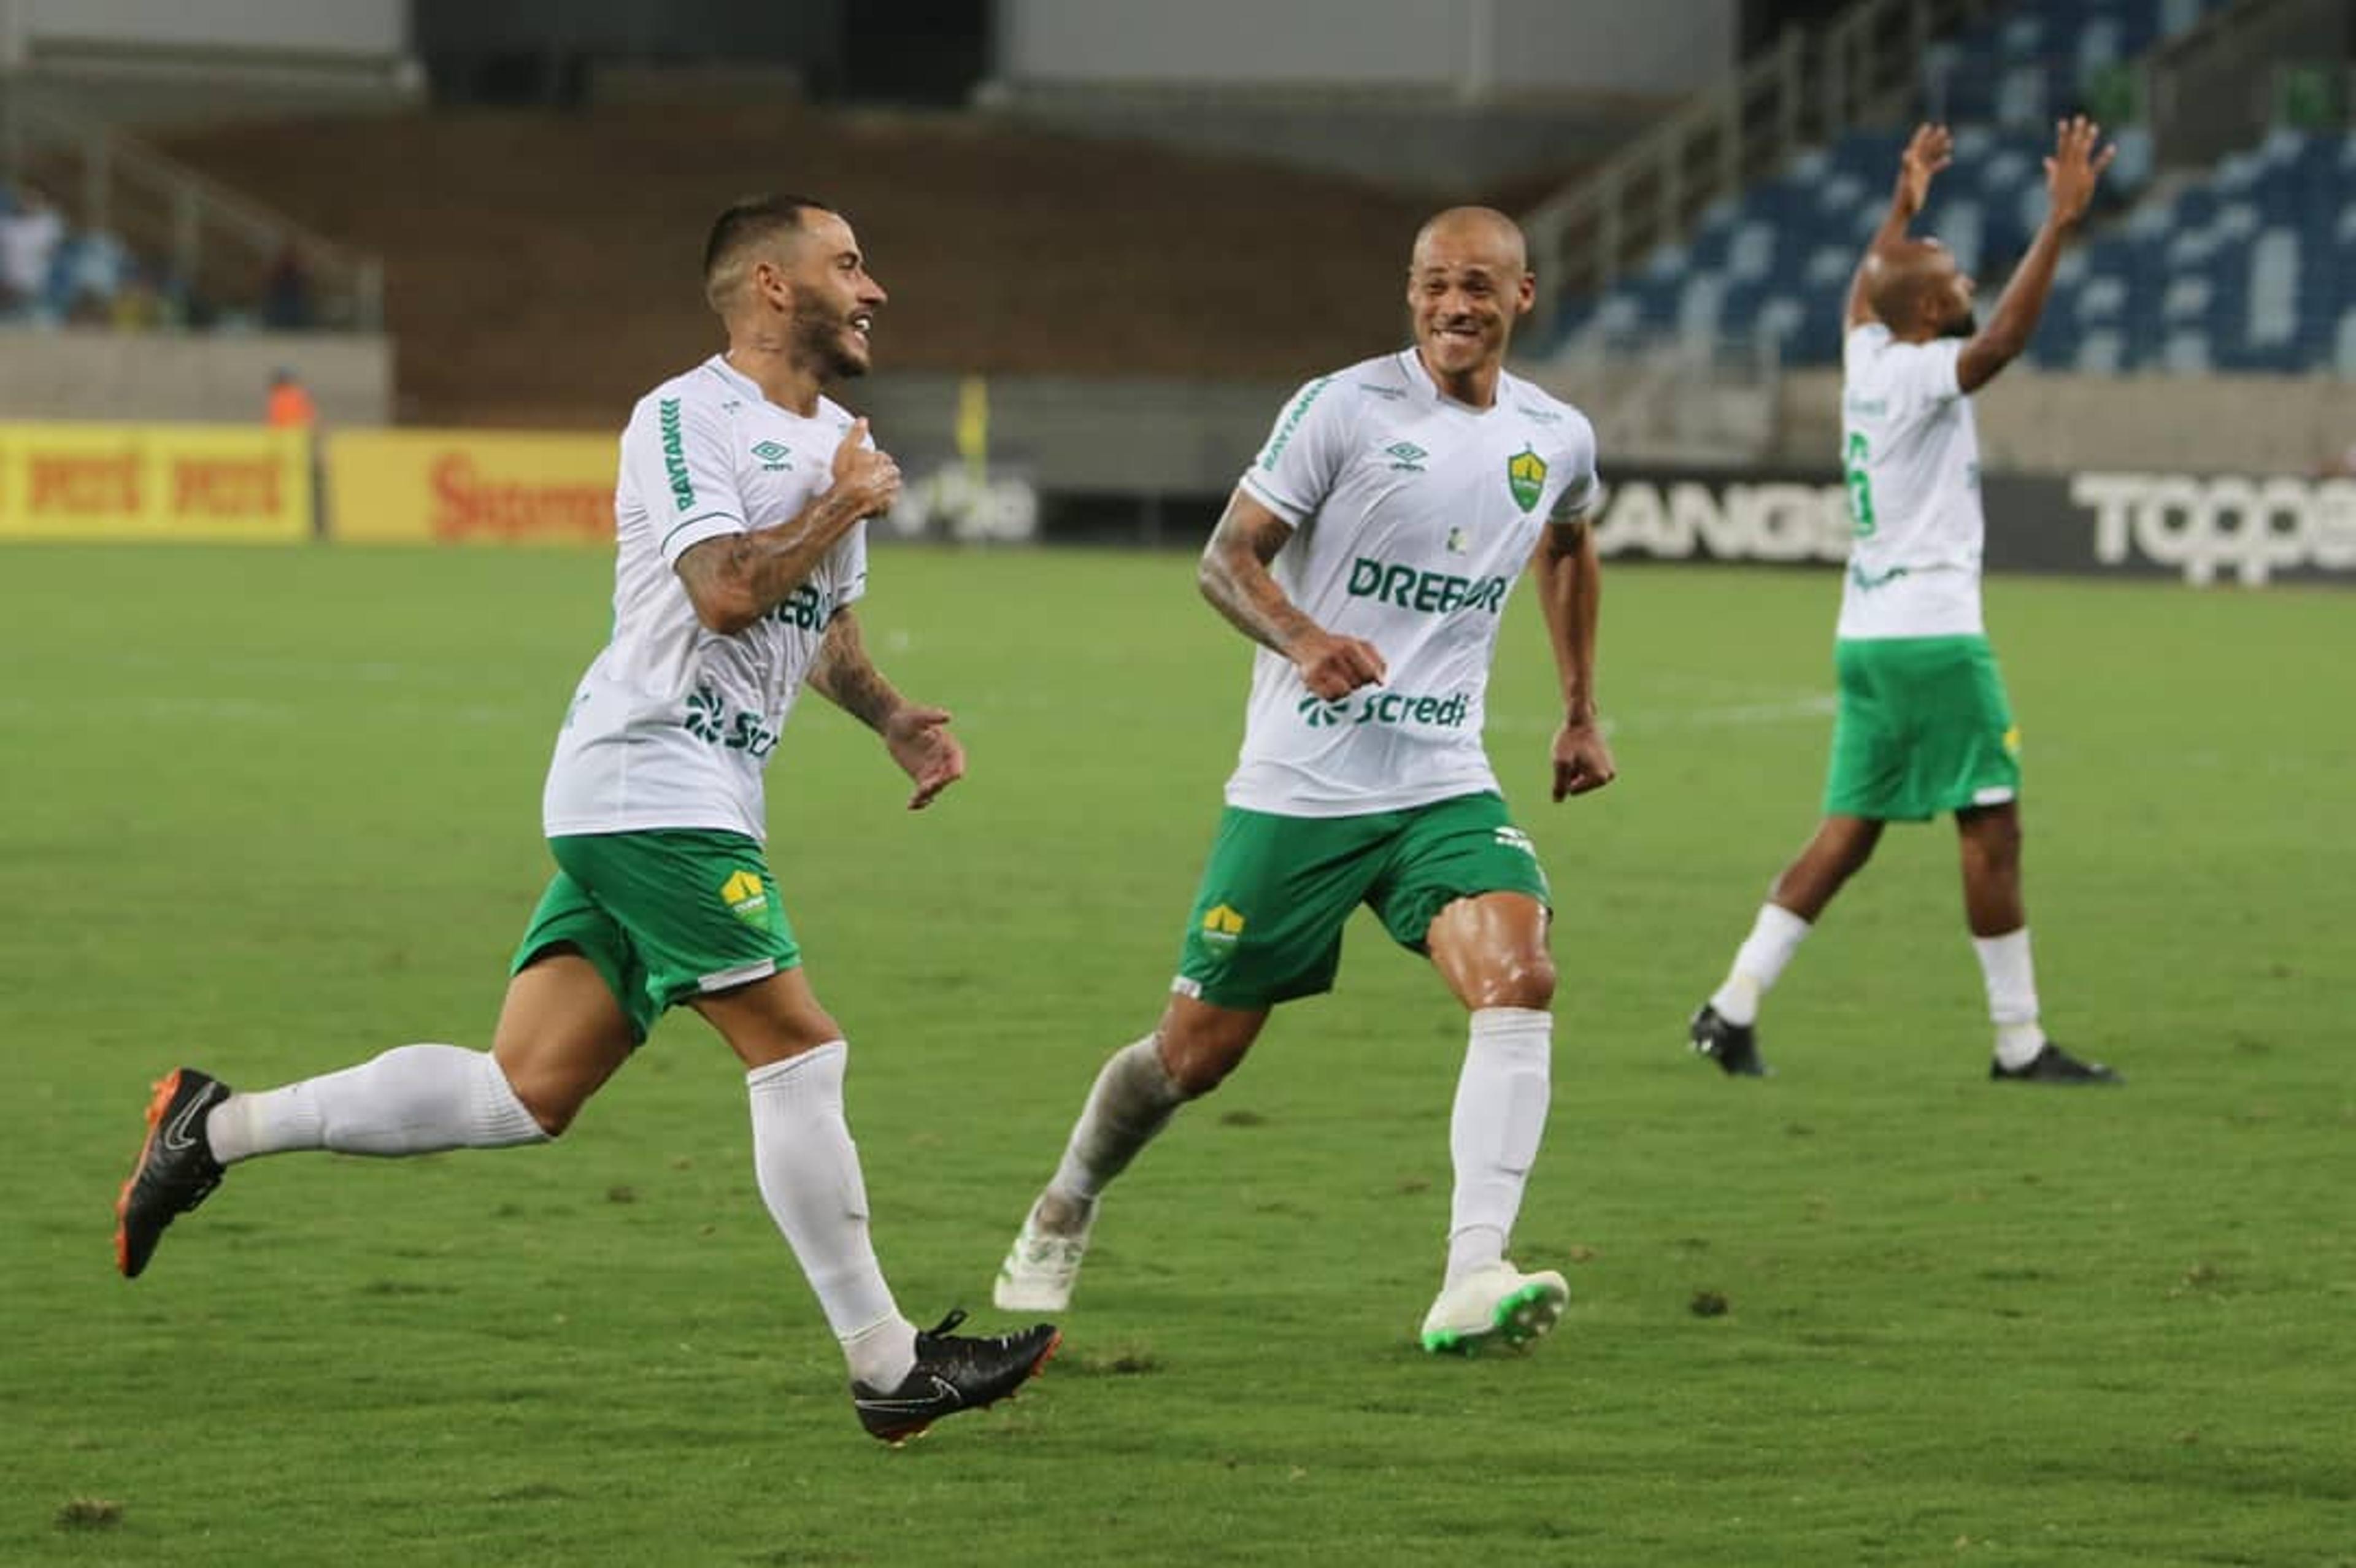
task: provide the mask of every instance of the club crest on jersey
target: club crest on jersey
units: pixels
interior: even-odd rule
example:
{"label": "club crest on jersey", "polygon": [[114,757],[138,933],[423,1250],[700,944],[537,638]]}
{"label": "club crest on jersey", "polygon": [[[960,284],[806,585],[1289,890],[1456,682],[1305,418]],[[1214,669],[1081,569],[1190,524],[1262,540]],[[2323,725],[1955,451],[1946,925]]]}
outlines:
{"label": "club crest on jersey", "polygon": [[787,471],[791,469],[791,449],[775,441],[763,441],[751,449],[752,455],[760,461],[764,471],[771,472]]}
{"label": "club crest on jersey", "polygon": [[1547,465],[1533,450],[1526,447],[1524,451],[1509,458],[1506,466],[1510,491],[1519,508],[1526,513],[1532,511],[1540,498],[1548,470]]}

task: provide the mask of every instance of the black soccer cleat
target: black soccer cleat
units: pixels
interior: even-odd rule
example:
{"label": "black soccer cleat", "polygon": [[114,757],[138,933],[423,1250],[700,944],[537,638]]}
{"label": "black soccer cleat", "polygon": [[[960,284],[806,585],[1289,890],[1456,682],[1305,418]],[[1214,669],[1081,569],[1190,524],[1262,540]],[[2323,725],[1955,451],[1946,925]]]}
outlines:
{"label": "black soccer cleat", "polygon": [[869,1435],[894,1447],[917,1435],[944,1416],[982,1408],[1014,1393],[1023,1382],[1037,1375],[1060,1344],[1060,1330],[1045,1322],[1011,1335],[965,1338],[951,1333],[967,1317],[961,1309],[949,1312],[937,1327],[915,1336],[916,1366],[897,1388],[884,1392],[855,1380],[851,1386],[857,1416]]}
{"label": "black soccer cleat", "polygon": [[1991,1081],[2037,1083],[2065,1085],[2124,1084],[2123,1077],[2104,1064],[2080,1061],[2049,1040],[2031,1061],[2019,1069],[2008,1069],[1998,1061],[1991,1061],[1989,1074]]}
{"label": "black soccer cleat", "polygon": [[197,1208],[220,1183],[225,1168],[214,1159],[205,1138],[205,1125],[211,1111],[230,1096],[230,1088],[206,1074],[184,1066],[156,1083],[145,1115],[149,1129],[133,1173],[122,1188],[116,1207],[115,1247],[119,1271],[128,1279],[143,1273],[165,1229],[180,1214]]}
{"label": "black soccer cleat", "polygon": [[1758,1050],[1755,1026],[1733,1024],[1722,1017],[1711,1003],[1705,1003],[1689,1022],[1689,1043],[1694,1052],[1715,1062],[1726,1075],[1761,1077],[1771,1074]]}

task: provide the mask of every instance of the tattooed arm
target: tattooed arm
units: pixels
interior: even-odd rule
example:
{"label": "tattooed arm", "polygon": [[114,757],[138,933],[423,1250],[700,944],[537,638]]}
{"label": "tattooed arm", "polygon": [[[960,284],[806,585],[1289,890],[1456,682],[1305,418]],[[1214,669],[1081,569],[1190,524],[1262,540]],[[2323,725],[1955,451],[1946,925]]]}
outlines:
{"label": "tattooed arm", "polygon": [[679,558],[676,568],[701,624],[728,635],[745,630],[799,587],[822,559],[862,518],[888,510],[897,497],[901,477],[893,458],[865,446],[867,422],[862,418],[847,431],[833,457],[831,486],[789,521],[780,526],[713,538],[691,547]]}
{"label": "tattooed arm", "polygon": [[1290,524],[1241,489],[1236,490],[1205,551],[1198,569],[1198,585],[1205,599],[1247,636],[1294,662],[1311,692],[1333,701],[1361,686],[1384,679],[1387,666],[1371,643],[1326,632],[1290,601],[1268,568],[1293,530]]}
{"label": "tattooed arm", "polygon": [[848,606],[836,611],[828,623],[816,656],[806,677],[807,684],[830,702],[881,734],[891,718],[906,701],[869,659],[856,616]]}
{"label": "tattooed arm", "polygon": [[917,785],[908,808],[920,810],[965,773],[963,747],[946,729],[951,716],[944,709],[908,702],[869,659],[855,615],[847,606],[831,616],[807,678],[808,686],[884,738],[888,752]]}

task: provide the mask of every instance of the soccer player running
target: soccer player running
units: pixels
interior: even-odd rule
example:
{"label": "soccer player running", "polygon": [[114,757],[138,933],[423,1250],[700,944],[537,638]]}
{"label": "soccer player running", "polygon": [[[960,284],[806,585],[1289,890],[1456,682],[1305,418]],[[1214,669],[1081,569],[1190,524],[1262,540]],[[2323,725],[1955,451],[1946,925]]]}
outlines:
{"label": "soccer player running", "polygon": [[1601,788],[1615,771],[1597,720],[1593,676],[1600,580],[1587,516],[1598,496],[1592,428],[1580,413],[1502,369],[1512,329],[1536,296],[1521,231],[1502,213],[1471,207],[1440,212],[1416,237],[1408,280],[1414,346],[1309,382],[1284,410],[1214,531],[1198,571],[1204,596],[1258,645],[1242,753],[1186,929],[1173,993],[1153,1033],[1116,1051],[1095,1081],[1054,1179],[1037,1199],[1005,1259],[994,1293],[1002,1309],[1060,1309],[1071,1294],[1102,1192],[1183,1104],[1212,1091],[1239,1064],[1278,1004],[1332,988],[1346,917],[1364,901],[1399,944],[1426,956],[1471,1015],[1470,1038],[1449,1130],[1455,1179],[1444,1283],[1421,1328],[1427,1350],[1466,1353],[1487,1342],[1523,1343],[1551,1329],[1569,1298],[1559,1272],[1520,1273],[1505,1255],[1547,1110],[1554,966],[1547,953],[1548,888],[1528,837],[1512,821],[1482,745],[1485,688],[1505,599],[1524,565],[1535,563],[1565,709],[1552,749],[1554,798]]}
{"label": "soccer player running", "polygon": [[1839,699],[1822,825],[1773,885],[1725,981],[1689,1022],[1690,1045],[1730,1075],[1764,1075],[1755,1024],[1761,1002],[1840,887],[1867,863],[1886,825],[1953,812],[1959,830],[1965,908],[1995,1028],[1992,1079],[2052,1084],[2117,1083],[2115,1072],[2067,1053],[2041,1030],[2021,888],[2018,732],[1983,625],[1979,581],[1984,533],[1977,442],[1970,398],[2024,350],[2045,304],[2065,237],[2082,217],[2114,149],[2095,150],[2099,128],[2080,117],[2060,123],[2053,155],[2045,161],[2048,214],[1985,326],[1975,326],[1972,282],[1941,244],[1906,234],[1953,145],[1944,126],[1918,127],[1903,154],[1890,208],[1852,281],[1846,311],[1843,456],[1856,530],[1835,645]]}
{"label": "soccer player running", "polygon": [[1050,1324],[999,1339],[954,1335],[962,1313],[923,1333],[900,1314],[872,1249],[861,1167],[844,1119],[844,1032],[814,996],[765,853],[764,768],[804,684],[867,725],[916,784],[909,807],[924,808],[965,773],[946,711],[907,701],[869,661],[852,607],[867,582],[864,519],[890,508],[902,483],[895,464],[822,389],[870,368],[870,328],[884,299],[842,217],[807,197],[740,201],[719,216],[704,250],[704,293],[727,328],[727,350],[658,387],[637,403],[620,441],[614,631],[575,691],[547,774],[542,817],[557,871],[530,920],[487,1054],[436,1043],[402,1045],[356,1067],[265,1092],[241,1093],[186,1066],[158,1083],[139,1161],[118,1202],[118,1265],[136,1278],[174,1217],[198,1205],[238,1161],[302,1148],[391,1157],[541,1142],[558,1136],[671,1006],[691,1007],[723,1037],[745,1067],[758,1188],[843,1347],[857,1417],[873,1435],[895,1444],[943,1416],[1001,1399],[1039,1369],[1058,1340]]}

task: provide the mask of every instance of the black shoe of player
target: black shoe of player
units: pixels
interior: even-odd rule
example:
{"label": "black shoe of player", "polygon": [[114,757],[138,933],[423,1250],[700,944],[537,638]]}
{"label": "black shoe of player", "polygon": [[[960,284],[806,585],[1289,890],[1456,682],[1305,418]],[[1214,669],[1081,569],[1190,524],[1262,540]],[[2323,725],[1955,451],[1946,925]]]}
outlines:
{"label": "black shoe of player", "polygon": [[149,1129],[130,1179],[123,1184],[117,1203],[116,1253],[119,1271],[129,1279],[143,1273],[165,1229],[181,1213],[193,1210],[219,1185],[225,1168],[213,1158],[204,1135],[208,1115],[231,1093],[226,1085],[198,1071],[183,1067],[155,1084],[145,1115]]}
{"label": "black shoe of player", "polygon": [[2038,1083],[2066,1085],[2124,1084],[2124,1079],[2114,1070],[2103,1064],[2080,1061],[2049,1040],[2031,1061],[2019,1069],[2006,1069],[2000,1061],[1991,1061],[1989,1076],[1992,1081]]}
{"label": "black shoe of player", "polygon": [[1728,1075],[1762,1077],[1771,1072],[1758,1051],[1755,1026],[1732,1025],[1707,1002],[1692,1018],[1689,1026],[1689,1043],[1694,1052],[1712,1061]]}
{"label": "black shoe of player", "polygon": [[1054,1325],[1043,1323],[1013,1334],[991,1337],[960,1337],[951,1333],[967,1317],[962,1310],[953,1310],[933,1329],[916,1335],[916,1366],[898,1387],[886,1392],[855,1380],[851,1386],[856,1413],[866,1432],[894,1447],[924,1432],[934,1421],[965,1411],[977,1410],[1013,1394],[1023,1382],[1039,1372],[1060,1344],[1060,1332]]}

